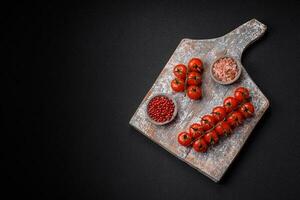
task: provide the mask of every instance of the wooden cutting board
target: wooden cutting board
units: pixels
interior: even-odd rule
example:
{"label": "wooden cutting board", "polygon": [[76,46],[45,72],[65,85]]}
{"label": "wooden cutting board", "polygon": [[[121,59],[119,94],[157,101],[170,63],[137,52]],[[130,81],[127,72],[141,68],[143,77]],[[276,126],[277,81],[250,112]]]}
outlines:
{"label": "wooden cutting board", "polygon": [[[182,40],[138,108],[129,123],[140,132],[180,159],[210,178],[217,183],[220,180],[232,162],[239,152],[252,131],[269,106],[269,101],[250,77],[243,66],[241,77],[238,81],[231,85],[226,86],[215,83],[211,78],[209,74],[209,66],[217,56],[225,54],[234,58],[240,60],[243,52],[246,47],[263,35],[266,30],[266,26],[255,19],[252,19],[224,36],[212,39],[201,40],[187,39]],[[210,113],[213,108],[218,105],[222,105],[223,100],[225,97],[233,95],[234,89],[240,86],[244,86],[250,89],[253,103],[255,107],[256,112],[254,117],[245,121],[245,123],[234,130],[234,134],[227,138],[221,139],[219,144],[208,150],[207,153],[201,153],[195,152],[192,148],[179,145],[177,141],[177,134],[182,131],[188,130],[189,125],[195,122],[199,122],[201,116]],[[186,97],[184,97],[184,93],[173,93],[171,88],[170,83],[174,76],[172,72],[173,68],[176,64],[182,63],[187,64],[189,60],[194,57],[200,57],[204,62],[204,68],[202,88],[203,92],[203,98],[197,101],[193,101]],[[174,121],[164,126],[156,126],[148,121],[146,115],[146,101],[157,93],[167,93],[173,95],[178,105],[178,114]]]}

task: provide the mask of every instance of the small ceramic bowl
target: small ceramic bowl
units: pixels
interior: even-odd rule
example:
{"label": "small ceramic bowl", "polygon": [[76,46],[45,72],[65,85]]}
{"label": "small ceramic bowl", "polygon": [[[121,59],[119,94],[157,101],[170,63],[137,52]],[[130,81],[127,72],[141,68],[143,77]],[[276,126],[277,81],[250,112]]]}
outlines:
{"label": "small ceramic bowl", "polygon": [[[146,115],[149,121],[154,124],[157,125],[164,125],[172,121],[176,117],[177,113],[178,110],[176,101],[175,100],[171,95],[163,93],[157,93],[151,97],[147,102],[146,105],[147,105],[146,108]],[[157,97],[158,96],[164,96],[171,100],[174,104],[174,111],[172,117],[171,116],[170,120],[163,122],[158,122],[154,120],[149,116],[148,111],[148,105],[151,100],[155,97]]]}
{"label": "small ceramic bowl", "polygon": [[[242,71],[242,67],[240,62],[232,57],[228,56],[221,56],[214,60],[210,67],[210,75],[214,81],[220,84],[224,85],[228,85],[233,83],[238,80],[240,76]],[[231,80],[226,82],[219,80],[214,76],[213,71],[213,67],[215,63],[216,62],[220,59],[222,59],[223,58],[229,58],[233,59],[236,62],[237,66],[238,72],[234,79]]]}

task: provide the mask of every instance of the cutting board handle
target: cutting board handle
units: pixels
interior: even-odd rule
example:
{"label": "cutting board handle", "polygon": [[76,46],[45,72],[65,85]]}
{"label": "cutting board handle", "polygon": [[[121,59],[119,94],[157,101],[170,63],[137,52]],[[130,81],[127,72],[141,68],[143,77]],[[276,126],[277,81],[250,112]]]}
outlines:
{"label": "cutting board handle", "polygon": [[215,39],[215,44],[213,48],[206,54],[205,59],[207,63],[211,63],[212,62],[216,59],[221,56],[225,56],[225,55],[233,57],[236,59],[241,60],[242,55],[245,49],[252,43],[258,39],[266,32],[267,28],[268,27],[255,19],[253,19],[243,24],[232,31],[221,37]]}
{"label": "cutting board handle", "polygon": [[245,49],[252,43],[258,39],[266,32],[267,28],[267,26],[255,19],[251,19],[251,20],[243,24],[234,30],[222,37],[222,40],[226,41],[226,47],[227,54],[230,54],[235,57],[239,59],[241,59],[242,54]]}

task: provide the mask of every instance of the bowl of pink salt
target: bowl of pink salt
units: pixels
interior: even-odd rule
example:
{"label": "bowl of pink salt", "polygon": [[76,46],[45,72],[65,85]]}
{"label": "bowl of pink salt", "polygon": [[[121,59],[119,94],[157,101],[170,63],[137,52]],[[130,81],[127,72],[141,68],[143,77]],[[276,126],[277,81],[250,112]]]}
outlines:
{"label": "bowl of pink salt", "polygon": [[212,64],[210,68],[210,74],[214,81],[220,84],[225,85],[231,84],[235,82],[240,77],[242,68],[240,62],[236,60],[229,56],[223,56],[218,58],[212,63]]}

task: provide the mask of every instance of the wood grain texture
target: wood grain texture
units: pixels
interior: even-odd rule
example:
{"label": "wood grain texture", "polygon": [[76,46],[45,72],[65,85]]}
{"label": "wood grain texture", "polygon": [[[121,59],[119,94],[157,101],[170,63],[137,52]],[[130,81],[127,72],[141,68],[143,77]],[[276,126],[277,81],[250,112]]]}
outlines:
{"label": "wood grain texture", "polygon": [[[231,56],[237,60],[241,60],[242,53],[247,46],[259,38],[266,30],[266,26],[255,19],[252,19],[224,36],[212,39],[201,40],[183,39],[180,43],[153,85],[145,97],[129,122],[133,127],[171,153],[213,180],[217,183],[222,177],[239,152],[255,126],[269,106],[269,102],[264,95],[250,77],[243,66],[241,76],[238,81],[231,85],[226,86],[215,83],[209,75],[209,67],[216,57],[223,55]],[[251,89],[252,100],[256,112],[254,117],[248,120],[241,126],[234,130],[234,134],[227,138],[221,140],[219,144],[209,149],[207,153],[197,153],[191,147],[186,148],[178,144],[177,139],[177,134],[182,131],[187,130],[191,123],[198,122],[201,116],[211,112],[212,108],[222,104],[224,98],[233,94],[233,90],[240,85]],[[170,87],[170,83],[174,76],[172,72],[174,66],[179,63],[187,63],[193,57],[200,57],[204,62],[203,85],[202,83],[203,97],[200,101],[193,101],[186,97],[181,93],[173,93]],[[164,126],[156,126],[148,121],[146,115],[146,105],[148,99],[158,93],[165,93],[173,95],[177,102],[178,106],[178,114],[174,121]]]}

